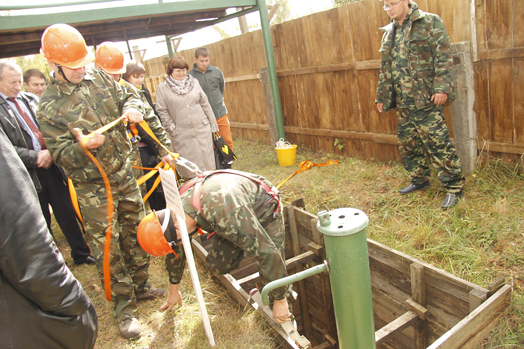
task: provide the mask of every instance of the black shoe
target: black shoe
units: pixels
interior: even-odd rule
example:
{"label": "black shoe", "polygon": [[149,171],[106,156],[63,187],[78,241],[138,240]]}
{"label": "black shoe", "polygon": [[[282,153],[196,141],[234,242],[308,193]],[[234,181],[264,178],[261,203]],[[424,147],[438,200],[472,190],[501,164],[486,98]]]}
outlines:
{"label": "black shoe", "polygon": [[92,264],[96,264],[96,263],[95,259],[92,256],[88,256],[86,259],[81,262],[74,261],[75,265]]}
{"label": "black shoe", "polygon": [[420,185],[412,184],[400,189],[399,192],[401,194],[407,194],[414,191],[426,189],[428,186],[429,188],[429,181],[427,181]]}
{"label": "black shoe", "polygon": [[447,193],[445,198],[441,206],[442,209],[447,209],[457,204],[460,197],[462,197],[462,189],[460,192],[456,193]]}

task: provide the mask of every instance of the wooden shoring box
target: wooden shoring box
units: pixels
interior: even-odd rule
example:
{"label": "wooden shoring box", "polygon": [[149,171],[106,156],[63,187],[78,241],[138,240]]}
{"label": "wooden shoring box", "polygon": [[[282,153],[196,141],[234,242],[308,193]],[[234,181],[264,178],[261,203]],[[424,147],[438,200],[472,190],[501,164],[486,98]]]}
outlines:
{"label": "wooden shoring box", "polygon": [[[475,348],[487,336],[510,301],[511,287],[500,280],[485,288],[473,284],[372,240],[368,239],[368,247],[377,349],[430,349]],[[313,349],[338,348],[336,327],[329,276],[326,271],[292,284],[296,297],[292,311],[297,322],[299,332],[309,340]],[[318,217],[298,207],[289,205],[284,208],[286,232],[286,264],[289,275],[320,264],[326,259],[323,237],[316,227]],[[245,258],[237,269],[230,274],[215,276],[227,288],[231,296],[243,306],[250,304],[257,309],[279,335],[282,342],[289,348],[299,348],[273,319],[269,308],[250,301],[249,292],[254,288],[263,289],[254,258]],[[193,239],[194,254],[206,265],[207,250],[211,247],[211,240]],[[303,200],[298,200],[293,204],[303,207]]]}

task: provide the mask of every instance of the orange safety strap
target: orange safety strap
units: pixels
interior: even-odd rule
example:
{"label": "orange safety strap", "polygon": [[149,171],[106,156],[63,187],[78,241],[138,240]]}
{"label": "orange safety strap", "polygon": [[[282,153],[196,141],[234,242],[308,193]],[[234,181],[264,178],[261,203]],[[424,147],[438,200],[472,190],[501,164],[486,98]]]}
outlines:
{"label": "orange safety strap", "polygon": [[68,177],[68,186],[72,203],[78,218],[80,221],[83,227],[85,233],[85,225],[81,213],[76,192],[74,188],[72,180]]}
{"label": "orange safety strap", "polygon": [[[94,132],[102,133],[115,126],[118,122],[122,121],[127,122],[127,116],[121,116],[121,117],[91,133],[83,138],[82,142],[80,142],[83,149],[88,156],[96,165],[100,172],[104,182],[107,195],[107,206],[108,226],[106,230],[106,236],[104,249],[103,270],[105,295],[108,301],[112,301],[111,294],[111,289],[110,266],[109,261],[111,245],[112,225],[112,219],[114,207],[113,202],[113,198],[109,181],[107,176],[102,166],[85,146],[85,142],[91,137]],[[171,155],[172,159],[179,158],[179,154],[170,152],[157,138],[153,133],[145,121],[141,121],[140,124],[145,131]],[[169,164],[165,166],[166,170],[170,168]],[[151,176],[149,178],[153,175],[156,170],[150,172]],[[147,197],[151,194],[149,193],[145,196]],[[152,190],[157,187],[155,185]],[[157,165],[160,166],[161,163]]]}
{"label": "orange safety strap", "polygon": [[[161,181],[161,177],[159,176],[158,176],[155,181],[153,185],[146,195],[143,197],[143,201],[146,201],[154,191]],[[163,169],[166,170],[170,169],[172,167],[168,164],[165,164]],[[160,162],[157,166],[161,165],[162,163]],[[149,173],[153,172],[153,175],[155,171],[152,171]],[[176,178],[176,173],[175,176]],[[157,169],[156,171],[158,171]]]}
{"label": "orange safety strap", "polygon": [[276,188],[278,189],[294,176],[302,172],[310,169],[313,167],[329,166],[330,165],[337,164],[340,162],[337,160],[330,160],[326,163],[316,164],[308,160],[306,160],[298,164],[299,170],[298,170],[279,184]]}
{"label": "orange safety strap", "polygon": [[[114,207],[112,194],[110,184],[107,176],[103,168],[96,158],[92,155],[90,151],[86,148],[85,143],[89,138],[92,133],[84,138],[80,143],[83,149],[88,156],[95,164],[99,170],[103,179],[105,186],[107,198],[107,209],[108,225],[106,231],[106,236],[104,248],[103,266],[104,288],[107,300],[110,301],[112,300],[111,293],[111,287],[110,266],[109,261],[111,244],[112,226],[112,218]],[[96,132],[100,132],[100,129],[96,131]],[[117,120],[121,120],[121,118]]]}

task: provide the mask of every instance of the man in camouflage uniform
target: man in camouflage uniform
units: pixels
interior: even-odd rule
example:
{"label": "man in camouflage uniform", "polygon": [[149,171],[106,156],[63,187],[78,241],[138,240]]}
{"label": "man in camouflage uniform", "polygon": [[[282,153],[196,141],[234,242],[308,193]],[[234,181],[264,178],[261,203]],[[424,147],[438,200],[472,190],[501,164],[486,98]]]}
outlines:
{"label": "man in camouflage uniform", "polygon": [[[193,186],[181,195],[182,202],[185,213],[188,232],[193,232],[199,227],[205,231],[212,233],[213,248],[207,256],[210,272],[225,274],[238,267],[245,254],[256,258],[261,279],[264,284],[287,276],[284,248],[285,233],[280,201],[276,190],[270,182],[260,176],[237,171],[240,175],[232,173],[218,173],[209,175],[202,184],[200,195],[201,201],[201,212],[193,206],[193,194],[197,186]],[[181,298],[178,287],[183,275],[185,260],[183,245],[178,245],[175,251],[180,258],[170,253],[166,258],[166,267],[169,273],[170,291],[168,301],[160,308],[170,310],[177,304],[181,305]],[[290,315],[286,297],[288,290],[287,285],[271,291],[274,299],[273,314],[276,322],[283,323],[289,320]],[[276,195],[270,195],[259,181],[263,182]]]}
{"label": "man in camouflage uniform", "polygon": [[454,145],[449,137],[449,132],[443,116],[443,107],[445,102],[454,98],[450,41],[444,24],[439,16],[419,10],[415,2],[409,0],[385,1],[384,8],[392,19],[392,23],[380,29],[384,32],[381,49],[382,58],[376,98],[377,108],[380,112],[397,109],[399,147],[403,162],[411,177],[411,184],[399,190],[402,195],[429,187],[430,169],[426,154],[431,158],[432,164],[447,193],[441,208],[448,208],[456,204],[462,193],[465,180],[462,175],[461,164]]}
{"label": "man in camouflage uniform", "polygon": [[[154,110],[147,101],[146,97],[137,90],[132,84],[121,78],[121,74],[126,73],[126,68],[124,64],[124,53],[112,42],[105,42],[98,45],[95,55],[95,63],[97,68],[102,70],[112,77],[143,103],[144,109],[143,118],[157,139],[167,148],[171,147],[171,142]],[[135,125],[139,134],[132,137],[132,150],[130,157],[133,172],[137,180],[143,176],[145,171],[140,168],[146,166],[142,161],[140,147],[149,147],[147,154],[155,154],[153,159],[149,159],[148,163],[156,165],[160,160],[164,162],[171,160],[170,154],[145,131],[140,125]],[[140,187],[142,198],[147,194],[146,181]],[[148,199],[144,202],[146,214],[152,211]]]}
{"label": "man in camouflage uniform", "polygon": [[47,147],[56,164],[62,167],[74,184],[99,274],[103,282],[103,259],[107,219],[107,193],[100,171],[83,150],[80,143],[84,140],[86,147],[99,162],[106,172],[112,190],[114,207],[112,221],[113,226],[110,255],[111,295],[114,305],[114,313],[123,336],[127,338],[137,338],[141,332],[141,326],[136,318],[137,300],[154,298],[164,294],[164,290],[149,287],[148,279],[149,255],[139,246],[136,236],[137,226],[145,214],[141,195],[128,158],[131,150],[131,145],[122,121],[103,134],[96,133],[85,142],[85,136],[125,114],[131,123],[141,122],[144,106],[136,97],[104,72],[85,72],[84,66],[93,61],[94,57],[87,49],[84,39],[76,29],[65,24],[58,24],[47,28],[42,37],[42,53],[53,71],[50,75],[50,83],[41,98],[37,115]]}

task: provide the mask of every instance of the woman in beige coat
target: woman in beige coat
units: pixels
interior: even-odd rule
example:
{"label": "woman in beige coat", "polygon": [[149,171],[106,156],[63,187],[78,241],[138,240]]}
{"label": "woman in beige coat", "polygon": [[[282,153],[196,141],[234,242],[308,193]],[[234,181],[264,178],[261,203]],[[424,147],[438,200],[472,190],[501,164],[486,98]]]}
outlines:
{"label": "woman in beige coat", "polygon": [[[216,169],[213,145],[213,132],[218,132],[218,126],[207,97],[196,79],[187,74],[189,68],[187,62],[181,57],[174,57],[169,61],[166,71],[168,76],[162,83],[158,85],[156,99],[156,109],[159,117],[172,142],[174,150],[183,157],[197,165],[202,172]],[[187,178],[195,177],[192,173],[182,168],[177,168],[181,175]]]}

